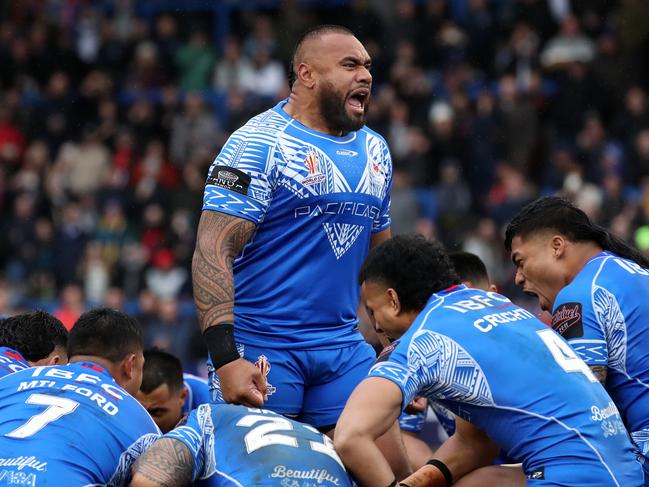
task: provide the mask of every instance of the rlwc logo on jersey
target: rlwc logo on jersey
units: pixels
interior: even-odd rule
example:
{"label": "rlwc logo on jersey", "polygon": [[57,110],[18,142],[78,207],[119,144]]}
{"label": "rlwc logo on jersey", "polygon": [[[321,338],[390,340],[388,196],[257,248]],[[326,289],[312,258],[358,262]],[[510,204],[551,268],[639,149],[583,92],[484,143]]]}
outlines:
{"label": "rlwc logo on jersey", "polygon": [[267,377],[270,371],[271,367],[270,361],[268,360],[266,356],[262,354],[258,358],[258,359],[255,363],[255,365],[260,371],[266,382],[266,392],[269,396],[276,392],[276,388],[268,382]]}
{"label": "rlwc logo on jersey", "polygon": [[320,183],[324,181],[326,177],[319,170],[319,158],[318,154],[314,151],[309,149],[305,158],[304,163],[306,167],[310,174],[302,180],[302,184],[308,186]]}

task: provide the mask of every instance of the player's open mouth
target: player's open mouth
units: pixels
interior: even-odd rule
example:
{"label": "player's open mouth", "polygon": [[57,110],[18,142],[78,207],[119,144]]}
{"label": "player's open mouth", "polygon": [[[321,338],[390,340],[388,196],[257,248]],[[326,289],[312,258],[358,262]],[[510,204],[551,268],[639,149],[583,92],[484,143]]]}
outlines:
{"label": "player's open mouth", "polygon": [[530,290],[525,289],[523,291],[526,295],[531,297],[539,299],[538,298],[538,294]]}
{"label": "player's open mouth", "polygon": [[365,108],[366,103],[369,98],[370,93],[369,89],[361,88],[351,92],[347,99],[347,104],[351,107],[352,111],[361,115],[364,114]]}

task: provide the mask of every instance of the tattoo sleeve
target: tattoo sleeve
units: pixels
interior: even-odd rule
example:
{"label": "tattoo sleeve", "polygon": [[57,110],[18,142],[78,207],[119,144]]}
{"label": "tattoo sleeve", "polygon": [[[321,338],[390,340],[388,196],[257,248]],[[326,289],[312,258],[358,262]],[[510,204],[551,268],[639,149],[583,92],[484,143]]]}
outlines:
{"label": "tattoo sleeve", "polygon": [[193,459],[189,450],[181,441],[169,438],[161,438],[154,443],[144,454],[140,456],[133,468],[133,475],[138,474],[150,481],[164,487],[184,486],[190,484],[192,480]]}
{"label": "tattoo sleeve", "polygon": [[602,385],[605,385],[607,376],[607,366],[591,366],[590,368],[595,376],[599,381]]}
{"label": "tattoo sleeve", "polygon": [[232,262],[252,236],[256,227],[254,223],[250,221],[215,211],[203,211],[198,228],[196,249],[193,256],[192,267],[192,278],[194,297],[201,331],[205,331],[208,327],[221,323],[234,323],[234,288],[232,268]]}

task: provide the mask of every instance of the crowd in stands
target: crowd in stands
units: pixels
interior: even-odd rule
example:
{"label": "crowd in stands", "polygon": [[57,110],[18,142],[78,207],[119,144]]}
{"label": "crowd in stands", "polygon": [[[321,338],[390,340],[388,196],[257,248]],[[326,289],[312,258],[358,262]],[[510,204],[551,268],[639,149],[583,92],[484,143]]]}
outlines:
{"label": "crowd in stands", "polygon": [[219,11],[198,2],[100,1],[68,0],[0,1],[0,316],[40,306],[53,312],[70,327],[84,310],[100,305],[123,309],[137,316],[144,327],[146,345],[170,349],[186,362],[205,356],[191,302],[190,266],[207,169],[227,137],[250,117],[289,95],[285,77],[295,38],[307,27],[322,22],[341,23],[354,31],[371,53],[374,85],[368,125],[388,139],[394,163],[392,217],[394,233],[420,233],[438,238],[451,249],[463,248],[483,258],[495,282],[511,296],[524,300],[513,285],[513,270],[502,245],[502,229],[522,205],[542,194],[560,193],[572,199],[595,220],[643,250],[649,248],[649,6],[644,0],[353,0],[340,2],[250,1]]}

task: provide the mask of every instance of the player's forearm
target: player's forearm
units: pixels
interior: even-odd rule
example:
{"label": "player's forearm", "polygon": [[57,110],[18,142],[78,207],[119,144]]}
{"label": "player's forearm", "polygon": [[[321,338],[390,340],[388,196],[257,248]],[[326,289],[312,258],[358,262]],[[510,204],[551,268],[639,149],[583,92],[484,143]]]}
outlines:
{"label": "player's forearm", "polygon": [[207,328],[224,323],[234,323],[234,293],[233,276],[231,267],[221,260],[204,245],[198,244],[195,250],[192,262],[192,279],[194,300],[196,307],[199,324],[203,333]]}
{"label": "player's forearm", "polygon": [[335,441],[336,449],[344,464],[348,471],[352,474],[359,486],[364,487],[387,487],[395,480],[395,476],[392,471],[387,461],[371,437],[362,435],[351,435],[344,438],[336,437],[339,432],[335,432]]}
{"label": "player's forearm", "polygon": [[255,227],[252,222],[214,211],[204,211],[200,220],[197,237],[197,242],[192,262],[192,279],[195,303],[197,311],[199,324],[203,332],[209,327],[225,323],[233,324],[234,318],[234,281],[232,269],[232,262],[247,242],[252,234]]}
{"label": "player's forearm", "polygon": [[498,451],[492,444],[482,443],[477,443],[473,441],[467,441],[453,434],[436,452],[434,458],[442,461],[448,468],[452,474],[454,481],[478,468],[491,464]]}

